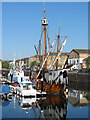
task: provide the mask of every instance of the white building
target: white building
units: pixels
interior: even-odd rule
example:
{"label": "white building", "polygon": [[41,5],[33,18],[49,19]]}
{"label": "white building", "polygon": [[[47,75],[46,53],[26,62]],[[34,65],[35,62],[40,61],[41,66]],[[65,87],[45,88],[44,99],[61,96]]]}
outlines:
{"label": "white building", "polygon": [[90,53],[88,49],[74,49],[70,52],[68,60],[68,65],[72,65],[72,69],[81,69],[82,67],[83,59],[84,59],[89,56],[90,56]]}

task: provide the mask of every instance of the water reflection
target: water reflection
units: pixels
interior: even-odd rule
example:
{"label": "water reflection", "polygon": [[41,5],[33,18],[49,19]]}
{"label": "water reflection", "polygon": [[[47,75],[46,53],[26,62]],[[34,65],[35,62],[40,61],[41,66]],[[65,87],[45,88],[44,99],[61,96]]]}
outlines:
{"label": "water reflection", "polygon": [[[36,118],[41,119],[39,118],[50,119],[63,119],[65,120],[67,118],[83,117],[88,117],[88,106],[90,102],[90,94],[89,92],[85,90],[75,89],[69,88],[68,94],[68,98],[67,99],[65,95],[58,96],[56,95],[47,95],[46,97],[36,98],[27,98],[21,97],[15,94],[14,94],[12,99],[10,100],[5,99],[1,100],[0,98],[0,101],[2,101],[3,113],[3,117],[6,118]],[[9,109],[11,112],[11,113],[7,110]]]}
{"label": "water reflection", "polygon": [[78,106],[87,106],[89,102],[89,99],[88,100],[87,95],[89,97],[89,92],[85,91],[75,90],[69,90],[68,96],[68,100],[70,103],[71,104],[75,107]]}
{"label": "water reflection", "polygon": [[[29,111],[33,109],[33,110],[35,117],[38,116],[36,117],[41,118],[48,119],[57,118],[61,119],[61,118],[65,119],[66,118],[67,110],[67,101],[65,97],[66,96],[57,96],[53,95],[49,95],[43,98],[24,98],[24,97],[22,98],[18,96],[14,96],[14,108],[16,108],[15,106],[15,102],[18,101],[20,108],[24,110],[25,113],[29,113]],[[39,112],[37,116],[37,111]]]}
{"label": "water reflection", "polygon": [[41,98],[38,102],[38,103],[41,107],[41,108],[45,110],[45,115],[44,113],[45,117],[46,118],[50,119],[57,118],[61,119],[61,118],[65,119],[66,118],[67,110],[67,102],[65,96],[60,97],[62,96],[55,96],[49,95],[51,96],[47,96],[45,100],[41,100]]}
{"label": "water reflection", "polygon": [[0,103],[2,103],[2,106],[8,106],[12,99],[11,95],[10,97],[2,97],[0,94]]}
{"label": "water reflection", "polygon": [[21,107],[27,114],[29,110],[33,108],[33,104],[35,104],[36,100],[36,98],[30,98],[32,99],[28,98],[20,98],[20,100],[18,102],[20,107]]}

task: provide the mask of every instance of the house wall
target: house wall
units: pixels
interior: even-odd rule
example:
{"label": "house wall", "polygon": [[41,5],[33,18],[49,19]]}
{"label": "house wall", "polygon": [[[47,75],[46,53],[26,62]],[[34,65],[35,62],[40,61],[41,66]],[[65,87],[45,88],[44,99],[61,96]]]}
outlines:
{"label": "house wall", "polygon": [[48,58],[47,62],[48,66],[53,64],[53,62],[56,56],[54,55],[50,55]]}
{"label": "house wall", "polygon": [[14,62],[16,63],[16,67],[19,67],[19,62],[18,61]]}
{"label": "house wall", "polygon": [[79,54],[74,51],[72,51],[69,55],[69,59],[78,58],[79,58]]}
{"label": "house wall", "polygon": [[60,65],[63,67],[67,59],[67,55],[62,55],[58,58],[60,59],[58,60]]}
{"label": "house wall", "polygon": [[84,54],[83,53],[81,54],[82,53],[79,54],[80,58],[84,58],[88,57],[89,54],[88,53]]}
{"label": "house wall", "polygon": [[[58,65],[61,65],[63,67],[67,59],[67,55],[61,55],[58,60]],[[54,59],[55,61],[56,55],[50,55],[48,58],[47,62],[48,66],[53,64]]]}
{"label": "house wall", "polygon": [[74,64],[72,65],[79,64],[80,60],[79,58],[79,54],[74,51],[71,51],[70,55],[69,53],[68,63],[69,65]]}
{"label": "house wall", "polygon": [[[72,50],[69,55],[68,64],[71,65],[71,64],[76,65],[76,68],[79,68],[81,69],[83,66],[86,67],[85,64],[83,65],[82,66],[83,62],[83,58],[84,60],[87,56],[88,58],[88,53],[78,53],[73,50]],[[78,66],[79,66],[80,67],[78,67]]]}
{"label": "house wall", "polygon": [[71,58],[73,59],[68,59],[68,61],[69,65],[74,64],[74,65],[79,63],[79,58]]}

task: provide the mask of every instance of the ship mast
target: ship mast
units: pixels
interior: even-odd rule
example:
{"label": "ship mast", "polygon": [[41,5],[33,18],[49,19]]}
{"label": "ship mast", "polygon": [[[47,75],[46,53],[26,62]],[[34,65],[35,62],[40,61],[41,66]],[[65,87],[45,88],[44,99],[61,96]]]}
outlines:
{"label": "ship mast", "polygon": [[39,40],[39,55],[40,67],[41,69],[41,40]]}
{"label": "ship mast", "polygon": [[[42,25],[44,28],[44,37],[45,49],[45,59],[47,55],[47,47],[46,34],[46,27],[48,24],[48,20],[46,18],[45,5],[45,0],[44,1],[44,19],[42,21],[41,19]],[[45,72],[47,72],[47,61],[45,61]]]}
{"label": "ship mast", "polygon": [[[59,45],[60,33],[60,23],[59,25],[59,32],[58,37],[57,50],[57,56],[59,52]],[[58,69],[58,60],[57,58],[56,65],[56,72]]]}

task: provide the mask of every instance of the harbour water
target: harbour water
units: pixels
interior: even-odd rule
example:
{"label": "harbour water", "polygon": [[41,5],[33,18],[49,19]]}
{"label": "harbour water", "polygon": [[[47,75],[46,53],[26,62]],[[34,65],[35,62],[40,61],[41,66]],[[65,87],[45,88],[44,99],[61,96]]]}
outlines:
{"label": "harbour water", "polygon": [[83,118],[88,119],[88,110],[90,106],[90,93],[86,90],[85,89],[81,90],[77,88],[77,85],[74,89],[69,87],[68,96],[62,95],[64,96],[50,95],[45,96],[47,97],[35,98],[22,98],[15,94],[12,97],[12,99],[0,100],[0,106],[2,110],[2,118],[4,119],[6,118],[11,119],[9,118],[16,119],[24,119],[26,120],[26,118],[29,119],[33,118],[34,119],[52,119],[62,119],[64,120],[70,118],[76,118],[74,119]]}

